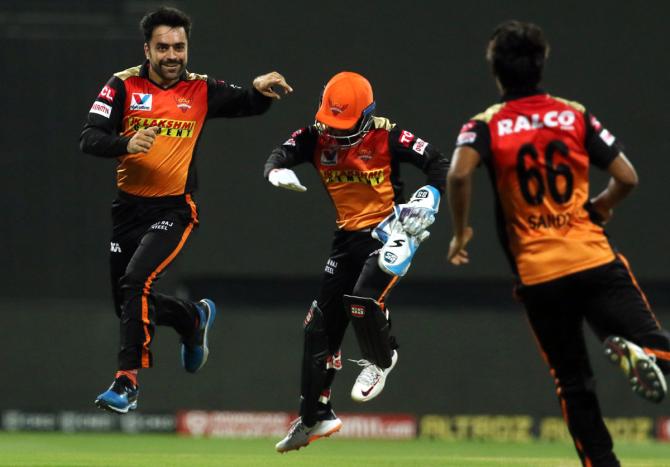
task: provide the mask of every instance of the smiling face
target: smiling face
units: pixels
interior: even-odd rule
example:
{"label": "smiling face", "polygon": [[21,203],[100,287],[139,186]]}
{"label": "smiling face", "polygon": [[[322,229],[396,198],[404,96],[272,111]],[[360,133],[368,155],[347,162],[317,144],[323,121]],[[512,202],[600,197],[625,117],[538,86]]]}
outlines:
{"label": "smiling face", "polygon": [[144,44],[145,57],[150,61],[149,77],[155,82],[160,85],[166,87],[171,85],[178,81],[187,64],[188,54],[188,43],[186,31],[183,27],[174,27],[161,25],[154,28],[150,42]]}

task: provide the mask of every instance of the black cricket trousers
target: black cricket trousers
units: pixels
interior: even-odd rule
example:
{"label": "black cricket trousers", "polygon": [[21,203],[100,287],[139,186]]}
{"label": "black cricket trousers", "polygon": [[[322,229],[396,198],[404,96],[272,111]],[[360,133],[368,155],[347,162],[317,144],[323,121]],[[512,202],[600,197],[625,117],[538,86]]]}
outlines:
{"label": "black cricket trousers", "polygon": [[521,286],[518,291],[525,306],[528,318],[544,359],[551,369],[563,415],[583,465],[591,467],[616,467],[620,465],[613,451],[612,439],[604,423],[595,391],[595,382],[586,347],[583,332],[583,322],[586,321],[601,341],[612,335],[620,336],[656,354],[658,365],[664,373],[670,372],[670,334],[661,327],[623,256],[619,254],[614,261],[604,265],[572,274],[545,283],[529,286]]}
{"label": "black cricket trousers", "polygon": [[120,348],[118,356],[118,370],[127,370],[152,367],[153,358],[150,349],[156,325],[166,325],[172,327],[182,336],[187,336],[194,331],[197,313],[194,303],[155,292],[155,285],[180,253],[198,224],[197,207],[189,194],[151,199],[120,192],[112,206],[112,220],[113,226],[110,249],[110,265],[112,290],[116,314],[120,319]]}

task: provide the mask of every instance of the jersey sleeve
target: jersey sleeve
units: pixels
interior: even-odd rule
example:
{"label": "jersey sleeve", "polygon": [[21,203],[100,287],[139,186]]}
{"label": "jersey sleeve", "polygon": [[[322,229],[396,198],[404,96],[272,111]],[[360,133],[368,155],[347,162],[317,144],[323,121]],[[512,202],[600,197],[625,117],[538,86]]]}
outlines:
{"label": "jersey sleeve", "polygon": [[126,96],[125,86],[122,80],[114,75],[105,85],[95,99],[90,109],[80,136],[80,147],[83,152],[97,156],[110,158],[117,157],[127,154],[127,145],[130,138],[120,135],[122,130],[123,108]]}
{"label": "jersey sleeve", "polygon": [[463,125],[456,140],[456,148],[466,146],[471,148],[478,152],[483,161],[487,161],[490,160],[492,154],[491,147],[491,140],[489,127],[484,121],[472,119]]}
{"label": "jersey sleeve", "polygon": [[262,114],[268,110],[271,104],[272,99],[261,94],[254,88],[248,89],[211,78],[207,78],[208,94],[208,109],[207,118],[214,118],[223,117],[232,118],[250,116]]}
{"label": "jersey sleeve", "polygon": [[318,134],[315,127],[311,126],[294,131],[289,139],[272,151],[265,164],[264,169],[264,177],[267,178],[269,174],[273,169],[280,168],[289,168],[312,160],[318,138]]}
{"label": "jersey sleeve", "polygon": [[440,152],[435,146],[416,136],[412,132],[395,127],[389,131],[389,150],[392,156],[393,162],[406,163],[410,163],[423,171],[427,178],[426,183],[438,189],[442,195],[446,187],[446,175],[449,168],[449,159]]}
{"label": "jersey sleeve", "polygon": [[594,115],[587,111],[584,114],[586,131],[585,132],[585,149],[589,155],[590,163],[601,169],[605,170],[624,148],[614,135],[609,132],[598,120]]}

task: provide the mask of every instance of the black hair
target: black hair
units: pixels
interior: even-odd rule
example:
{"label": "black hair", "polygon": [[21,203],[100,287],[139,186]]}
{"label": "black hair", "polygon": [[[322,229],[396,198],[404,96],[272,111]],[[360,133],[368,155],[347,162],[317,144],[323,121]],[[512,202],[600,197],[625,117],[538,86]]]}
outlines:
{"label": "black hair", "polygon": [[170,7],[163,6],[156,10],[148,13],[140,20],[140,28],[144,35],[145,42],[149,43],[155,28],[162,25],[169,26],[174,28],[183,27],[187,38],[189,38],[192,23],[190,17],[180,10]]}
{"label": "black hair", "polygon": [[536,87],[541,80],[545,61],[549,52],[549,45],[544,36],[542,29],[535,24],[511,20],[498,25],[495,29],[488,44],[486,56],[492,68],[494,74],[506,90],[515,89],[526,89]]}

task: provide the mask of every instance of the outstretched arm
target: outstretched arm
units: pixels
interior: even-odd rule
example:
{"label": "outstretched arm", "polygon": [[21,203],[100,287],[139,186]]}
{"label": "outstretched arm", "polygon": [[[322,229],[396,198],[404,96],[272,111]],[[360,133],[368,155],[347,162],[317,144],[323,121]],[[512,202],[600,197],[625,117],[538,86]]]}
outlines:
{"label": "outstretched arm", "polygon": [[296,174],[289,168],[304,162],[309,161],[314,152],[316,141],[316,135],[312,127],[296,130],[288,140],[273,150],[267,160],[264,167],[264,176],[269,182],[275,186],[295,191],[303,192],[307,190],[300,182]]}

